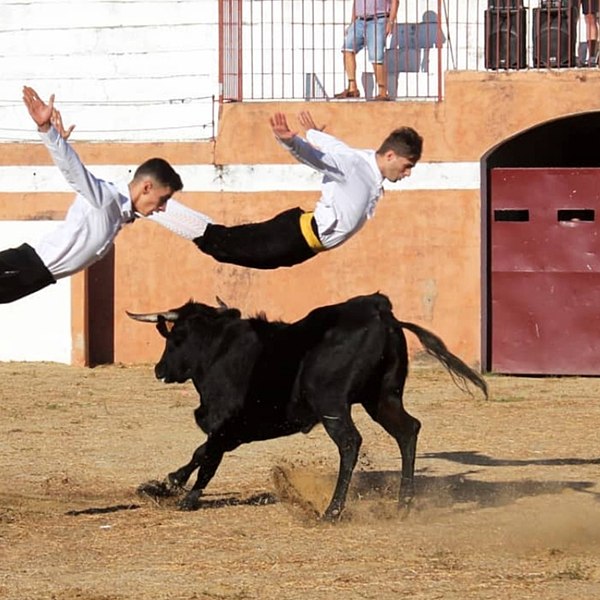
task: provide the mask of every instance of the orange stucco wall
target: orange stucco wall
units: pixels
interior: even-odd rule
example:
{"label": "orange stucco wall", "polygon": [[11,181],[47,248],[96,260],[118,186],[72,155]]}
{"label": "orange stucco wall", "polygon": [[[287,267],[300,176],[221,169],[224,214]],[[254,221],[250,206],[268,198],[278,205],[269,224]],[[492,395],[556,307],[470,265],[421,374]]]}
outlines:
{"label": "orange stucco wall", "polygon": [[[213,304],[216,294],[248,315],[264,310],[270,318],[296,319],[316,306],[379,290],[391,296],[398,318],[415,321],[439,333],[451,349],[473,364],[480,359],[480,191],[469,189],[388,191],[378,206],[374,220],[344,246],[291,269],[263,272],[218,264],[187,242],[150,223],[137,223],[122,232],[116,242],[115,361],[129,363],[156,361],[163,345],[153,327],[128,320],[124,311],[146,312],[176,307],[191,298]],[[369,103],[365,102],[245,103],[223,105],[219,123],[219,136],[215,143],[181,144],[74,144],[85,163],[138,163],[151,156],[162,155],[174,164],[246,164],[294,162],[272,138],[267,117],[279,109],[291,115],[308,108],[318,122],[328,124],[328,130],[356,147],[376,147],[393,127],[409,123],[425,137],[423,162],[479,161],[486,152],[517,133],[551,119],[597,108],[600,74],[587,70],[520,72],[511,73],[451,72],[446,77],[443,103],[417,102]],[[263,219],[295,204],[310,210],[317,193],[183,193],[180,200],[227,224]],[[0,194],[1,218],[30,218],[37,214],[55,214],[67,207],[69,195],[28,194],[15,201],[14,194]],[[2,153],[1,164],[48,164],[44,149],[13,144]],[[74,281],[74,311],[83,311],[82,286]],[[73,316],[75,334],[82,323],[80,315]]]}

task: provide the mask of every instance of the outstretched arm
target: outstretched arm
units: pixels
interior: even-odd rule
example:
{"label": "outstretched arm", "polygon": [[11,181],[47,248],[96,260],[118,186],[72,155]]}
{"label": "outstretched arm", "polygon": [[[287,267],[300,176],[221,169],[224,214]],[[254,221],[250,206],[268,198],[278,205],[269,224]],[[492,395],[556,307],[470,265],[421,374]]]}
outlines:
{"label": "outstretched arm", "polygon": [[[283,113],[275,113],[270,120],[271,127],[275,136],[290,152],[298,161],[308,165],[316,170],[330,175],[335,178],[340,176],[342,172],[338,169],[334,158],[318,149],[289,128],[286,117]],[[310,132],[314,127],[317,131],[321,131],[316,126],[312,117],[308,111],[304,111],[299,114],[298,118],[301,125]]]}
{"label": "outstretched arm", "polygon": [[92,206],[99,207],[113,200],[115,193],[114,186],[96,178],[85,167],[77,154],[66,141],[75,126],[71,126],[68,130],[64,129],[60,112],[54,108],[54,94],[51,95],[47,104],[42,100],[34,89],[28,86],[23,86],[23,100],[31,117],[38,127],[40,135],[54,162],[73,189],[84,197]]}

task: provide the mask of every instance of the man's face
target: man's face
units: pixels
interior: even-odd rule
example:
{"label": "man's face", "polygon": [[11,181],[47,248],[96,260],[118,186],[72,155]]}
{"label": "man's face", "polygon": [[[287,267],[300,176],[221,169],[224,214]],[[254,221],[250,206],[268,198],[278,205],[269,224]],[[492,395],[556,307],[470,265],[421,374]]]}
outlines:
{"label": "man's face", "polygon": [[390,150],[384,154],[381,166],[382,175],[391,182],[395,182],[411,175],[412,168],[416,165],[416,161],[398,155]]}
{"label": "man's face", "polygon": [[173,193],[170,187],[160,184],[151,178],[147,178],[141,184],[135,197],[132,197],[132,203],[135,211],[144,216],[148,216],[155,212],[165,211],[166,203],[169,200]]}

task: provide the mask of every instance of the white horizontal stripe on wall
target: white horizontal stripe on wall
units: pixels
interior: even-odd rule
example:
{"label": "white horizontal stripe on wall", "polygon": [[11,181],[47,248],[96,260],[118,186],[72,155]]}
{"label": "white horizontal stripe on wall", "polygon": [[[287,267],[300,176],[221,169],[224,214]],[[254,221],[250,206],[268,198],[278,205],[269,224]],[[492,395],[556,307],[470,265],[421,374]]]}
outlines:
{"label": "white horizontal stripe on wall", "polygon": [[[185,192],[258,192],[281,191],[319,191],[321,178],[320,174],[305,165],[297,164],[262,164],[258,165],[173,165],[183,180]],[[480,189],[480,162],[450,162],[445,163],[420,163],[414,168],[410,177],[396,183],[385,182],[384,187],[390,190],[425,190]],[[29,166],[0,166],[0,193],[66,192],[73,191],[55,166]],[[136,166],[126,165],[88,165],[88,169],[97,177],[118,183],[130,181]]]}

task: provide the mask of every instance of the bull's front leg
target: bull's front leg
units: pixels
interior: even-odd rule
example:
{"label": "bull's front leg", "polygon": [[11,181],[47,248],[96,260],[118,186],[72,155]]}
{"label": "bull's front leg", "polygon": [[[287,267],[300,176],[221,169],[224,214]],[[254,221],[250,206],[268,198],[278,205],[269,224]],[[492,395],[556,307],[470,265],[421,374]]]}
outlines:
{"label": "bull's front leg", "polygon": [[206,450],[206,442],[196,449],[189,463],[170,473],[162,481],[152,480],[141,484],[138,488],[138,493],[150,496],[156,498],[162,498],[179,496],[185,493],[185,486],[195,469],[199,468],[202,463]]}
{"label": "bull's front leg", "polygon": [[215,474],[222,460],[225,451],[218,445],[213,442],[210,437],[206,443],[197,449],[192,459],[189,463],[173,473],[168,475],[168,479],[176,484],[182,481],[187,482],[193,471],[198,468],[197,480],[192,488],[182,499],[179,503],[180,510],[197,510],[200,506],[200,498],[204,490]]}

